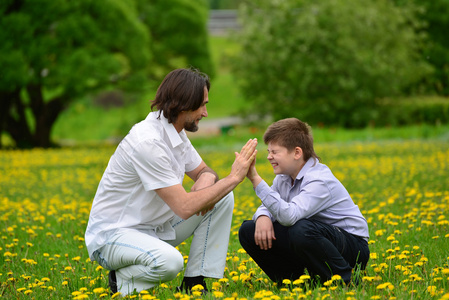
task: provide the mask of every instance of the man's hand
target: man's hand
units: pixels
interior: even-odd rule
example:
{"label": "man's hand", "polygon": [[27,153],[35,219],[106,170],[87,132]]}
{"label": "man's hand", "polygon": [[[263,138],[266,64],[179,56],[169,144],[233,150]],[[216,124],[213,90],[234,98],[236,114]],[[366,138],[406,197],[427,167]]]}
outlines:
{"label": "man's hand", "polygon": [[259,249],[266,250],[271,249],[273,240],[276,240],[272,222],[270,218],[267,216],[263,216],[263,215],[259,217],[258,217],[256,221],[255,230],[255,243],[261,248]]}
{"label": "man's hand", "polygon": [[256,148],[257,144],[257,139],[250,139],[242,148],[241,153],[235,152],[235,160],[232,166],[230,175],[235,177],[239,179],[239,182],[243,181],[248,172],[250,166],[255,159],[257,152]]}

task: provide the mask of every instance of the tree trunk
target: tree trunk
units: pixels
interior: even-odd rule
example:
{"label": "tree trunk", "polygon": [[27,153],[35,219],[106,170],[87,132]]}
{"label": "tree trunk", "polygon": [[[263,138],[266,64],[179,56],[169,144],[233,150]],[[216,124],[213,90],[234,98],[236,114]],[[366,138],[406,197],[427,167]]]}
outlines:
{"label": "tree trunk", "polygon": [[36,147],[47,148],[55,145],[51,142],[51,130],[57,118],[64,108],[62,97],[56,98],[46,102],[44,101],[42,93],[42,87],[38,85],[27,86],[27,89],[31,111],[35,124],[33,132],[26,116],[27,103],[26,105],[20,96],[20,90],[10,93],[0,93],[0,129],[8,132],[18,148],[31,148]]}
{"label": "tree trunk", "polygon": [[[9,112],[13,102],[13,98],[18,98],[20,93],[20,89],[15,91],[9,92],[0,92],[0,135],[4,131],[6,131],[6,126],[8,115]],[[3,147],[1,137],[0,139],[0,149]]]}
{"label": "tree trunk", "polygon": [[31,85],[27,87],[28,94],[30,98],[30,107],[32,111],[34,117],[35,123],[35,130],[33,136],[33,143],[35,147],[47,148],[55,145],[51,142],[51,131],[54,124],[57,118],[64,108],[62,98],[55,98],[50,101],[46,102],[44,101],[42,93],[42,87],[38,85]]}
{"label": "tree trunk", "polygon": [[27,120],[25,111],[26,109],[25,105],[21,102],[20,90],[12,95],[11,94],[9,110],[5,114],[5,130],[9,133],[11,137],[15,142],[17,147],[22,148],[29,148],[33,147],[32,134]]}

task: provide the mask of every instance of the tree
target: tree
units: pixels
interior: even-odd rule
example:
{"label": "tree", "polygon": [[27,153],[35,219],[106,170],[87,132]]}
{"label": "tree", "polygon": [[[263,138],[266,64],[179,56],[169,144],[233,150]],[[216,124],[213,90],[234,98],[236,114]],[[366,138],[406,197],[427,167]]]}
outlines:
{"label": "tree", "polygon": [[15,142],[17,147],[49,147],[53,145],[51,138],[51,129],[61,112],[78,98],[111,87],[118,89],[127,89],[141,87],[147,84],[149,80],[158,79],[170,68],[192,65],[204,71],[212,71],[211,60],[208,51],[206,26],[207,20],[206,2],[198,2],[194,7],[189,1],[181,0],[164,1],[160,0],[106,0],[102,1],[88,0],[1,0],[0,8],[0,132],[7,132]]}
{"label": "tree", "polygon": [[66,106],[78,97],[116,82],[133,79],[142,74],[151,58],[149,48],[149,35],[146,27],[138,20],[133,2],[120,0],[98,1],[83,0],[75,1],[53,0],[44,0],[20,1],[9,0],[0,2],[0,41],[0,65],[1,71],[0,89],[1,109],[0,126],[9,133],[19,147],[51,147],[50,133],[53,123]]}
{"label": "tree", "polygon": [[[449,39],[447,36],[447,30],[449,27],[449,1],[445,0],[422,1],[418,0],[414,0],[413,3],[422,8],[417,16],[421,21],[426,23],[424,31],[429,37],[428,42],[423,44],[422,59],[426,60],[434,67],[435,71],[432,75],[424,79],[423,82],[427,93],[429,91],[438,93],[440,95],[449,96]],[[401,7],[410,5],[410,1],[400,0],[395,0],[394,2]]]}
{"label": "tree", "polygon": [[376,117],[376,99],[400,94],[405,87],[418,80],[431,71],[430,66],[419,57],[419,48],[421,36],[416,34],[414,26],[419,26],[410,10],[397,8],[388,1],[380,0],[375,1],[327,0],[314,1],[298,0],[271,1],[266,0],[254,0],[246,3],[241,10],[241,20],[243,29],[237,37],[241,43],[242,49],[240,56],[235,58],[234,73],[241,85],[242,91],[253,104],[252,109],[262,115],[272,115],[275,119],[296,116],[312,123],[322,123],[353,127],[365,126],[370,120]]}
{"label": "tree", "polygon": [[196,1],[186,0],[136,0],[138,4],[139,15],[141,19],[148,27],[153,41],[151,48],[154,54],[155,62],[159,68],[159,77],[165,76],[168,70],[181,66],[190,65],[206,73],[212,78],[215,72],[213,67],[209,50],[208,41],[207,23],[208,19],[208,2],[205,0]]}

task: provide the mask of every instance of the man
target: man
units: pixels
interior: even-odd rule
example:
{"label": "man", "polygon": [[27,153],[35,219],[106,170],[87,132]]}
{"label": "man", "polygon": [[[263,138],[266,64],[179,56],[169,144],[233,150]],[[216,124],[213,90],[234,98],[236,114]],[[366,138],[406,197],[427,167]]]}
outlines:
{"label": "man", "polygon": [[[207,115],[208,94],[210,85],[207,75],[188,69],[177,69],[168,74],[159,87],[151,107],[158,110],[149,113],[145,120],[135,125],[121,142],[111,158],[100,182],[93,203],[85,236],[88,251],[91,258],[110,271],[109,280],[111,291],[125,295],[154,287],[159,284],[174,279],[184,266],[183,256],[174,248],[193,234],[189,257],[181,287],[189,291],[194,285],[201,284],[205,287],[204,277],[221,278],[224,272],[234,201],[232,190],[244,179],[256,153],[257,140],[249,140],[236,157],[228,176],[220,180],[215,172],[203,161],[186,136],[185,130],[196,131],[200,120]],[[185,173],[196,182],[189,193],[182,184]]]}
{"label": "man", "polygon": [[[275,282],[281,285],[284,279],[294,280],[300,277],[306,268],[313,277],[319,276],[322,283],[338,274],[346,284],[350,284],[354,269],[365,269],[369,256],[368,238],[369,234],[367,221],[354,203],[346,189],[326,165],[320,163],[313,146],[313,139],[308,125],[295,118],[286,118],[270,125],[264,135],[264,141],[268,146],[268,159],[276,176],[271,187],[258,175],[254,161],[247,176],[251,181],[257,195],[262,203],[255,213],[252,220],[244,221],[239,231],[239,239],[242,246],[267,275]],[[357,283],[357,278],[353,279]]]}

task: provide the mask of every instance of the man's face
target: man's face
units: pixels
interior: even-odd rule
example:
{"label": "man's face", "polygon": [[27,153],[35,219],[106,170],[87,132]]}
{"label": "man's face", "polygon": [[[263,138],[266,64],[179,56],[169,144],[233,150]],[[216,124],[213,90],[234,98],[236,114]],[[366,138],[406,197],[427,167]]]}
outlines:
{"label": "man's face", "polygon": [[198,130],[198,126],[199,122],[203,117],[207,117],[208,115],[206,105],[209,102],[208,97],[208,91],[206,87],[204,87],[204,99],[202,104],[197,110],[193,111],[186,112],[186,114],[184,124],[184,128],[186,131],[195,132]]}

